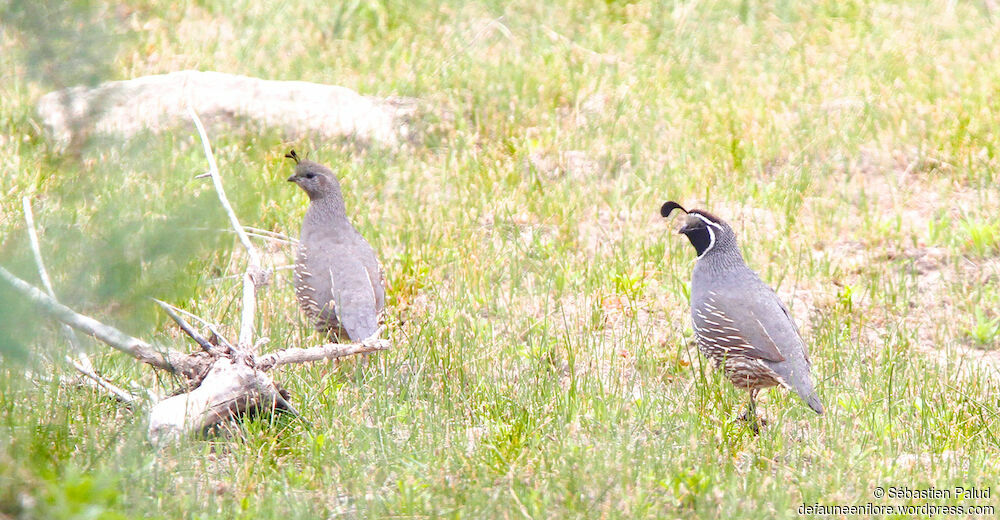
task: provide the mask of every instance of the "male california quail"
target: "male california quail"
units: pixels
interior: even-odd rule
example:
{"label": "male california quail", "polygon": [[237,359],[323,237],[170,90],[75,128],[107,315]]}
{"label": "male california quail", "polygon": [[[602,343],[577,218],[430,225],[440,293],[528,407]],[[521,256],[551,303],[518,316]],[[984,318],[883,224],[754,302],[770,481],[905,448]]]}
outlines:
{"label": "male california quail", "polygon": [[303,222],[294,274],[295,293],[300,306],[319,331],[328,333],[331,339],[341,339],[345,336],[353,342],[364,340],[376,332],[384,305],[385,293],[383,275],[374,251],[370,245],[348,220],[339,182],[330,169],[313,161],[302,159],[292,150],[285,156],[296,161],[295,173],[286,180],[295,183],[306,192],[311,201]]}
{"label": "male california quail", "polygon": [[807,349],[789,312],[776,295],[745,263],[738,246],[735,234],[729,225],[714,215],[700,210],[687,211],[676,202],[668,201],[661,206],[661,215],[666,219],[675,208],[687,213],[686,223],[679,231],[687,236],[698,254],[693,273],[691,288],[691,315],[699,350],[717,365],[722,365],[725,374],[735,386],[750,392],[750,402],[744,418],[752,421],[756,430],[755,398],[759,390],[780,384],[797,392],[807,405],[818,414],[823,414],[823,407],[814,389],[810,374],[810,362]]}

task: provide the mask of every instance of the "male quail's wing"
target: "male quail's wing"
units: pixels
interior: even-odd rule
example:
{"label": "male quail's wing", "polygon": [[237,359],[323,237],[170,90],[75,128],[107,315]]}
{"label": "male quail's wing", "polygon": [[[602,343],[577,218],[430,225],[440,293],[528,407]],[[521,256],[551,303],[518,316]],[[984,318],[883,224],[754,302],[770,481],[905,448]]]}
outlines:
{"label": "male quail's wing", "polygon": [[337,255],[330,267],[328,273],[331,283],[332,297],[339,323],[347,333],[350,339],[356,342],[366,339],[376,331],[378,326],[376,297],[369,273],[362,262],[345,251],[345,253]]}
{"label": "male quail's wing", "polygon": [[701,308],[694,313],[695,322],[700,334],[710,335],[713,342],[727,350],[751,357],[776,362],[786,361],[774,337],[784,337],[774,333],[773,316],[768,316],[772,306],[762,305],[760,301],[752,298],[738,298],[732,295],[709,291]]}
{"label": "male quail's wing", "polygon": [[786,305],[777,297],[776,293],[772,292],[787,320],[794,332],[797,338],[799,338],[804,358],[807,364],[811,366],[811,360],[810,360],[807,346],[804,341],[801,340],[802,336],[796,323],[792,317]]}

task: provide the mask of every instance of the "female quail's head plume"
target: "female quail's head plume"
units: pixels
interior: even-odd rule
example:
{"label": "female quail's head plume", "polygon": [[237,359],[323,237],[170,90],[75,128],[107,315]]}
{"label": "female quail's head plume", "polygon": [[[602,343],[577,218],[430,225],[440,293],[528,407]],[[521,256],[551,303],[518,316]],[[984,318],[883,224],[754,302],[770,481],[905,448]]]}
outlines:
{"label": "female quail's head plume", "polygon": [[685,224],[678,232],[686,235],[698,255],[693,274],[691,288],[691,317],[699,349],[711,360],[722,367],[729,380],[736,386],[750,392],[750,404],[744,417],[755,420],[755,398],[759,390],[778,385],[794,390],[814,412],[822,414],[823,407],[814,389],[810,373],[811,365],[807,349],[788,310],[775,294],[744,261],[732,228],[721,219],[703,210],[685,210],[678,202],[668,201],[661,206],[661,216],[667,218],[676,208],[687,214]]}
{"label": "female quail's head plume", "polygon": [[339,181],[329,168],[321,164],[305,159],[300,159],[294,149],[284,156],[294,160],[296,164],[295,171],[286,181],[295,183],[306,192],[311,200],[329,199],[326,202],[343,208],[344,203]]}
{"label": "female quail's head plume", "polygon": [[302,226],[294,275],[295,292],[301,308],[320,330],[335,338],[346,337],[355,342],[363,341],[377,331],[379,319],[384,307],[385,287],[381,266],[371,246],[348,220],[339,182],[330,169],[318,163],[302,159],[292,150],[285,156],[296,161],[295,173],[286,180],[295,183],[308,194],[310,201]]}

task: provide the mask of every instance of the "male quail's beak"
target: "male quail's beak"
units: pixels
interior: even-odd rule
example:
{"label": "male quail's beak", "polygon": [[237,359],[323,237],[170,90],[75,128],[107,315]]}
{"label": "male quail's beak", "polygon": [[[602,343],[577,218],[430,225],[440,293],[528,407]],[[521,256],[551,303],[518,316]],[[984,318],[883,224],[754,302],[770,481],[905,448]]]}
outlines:
{"label": "male quail's beak", "polygon": [[696,219],[692,219],[691,217],[687,217],[683,226],[678,230],[678,234],[687,234],[697,227],[697,226],[701,222]]}

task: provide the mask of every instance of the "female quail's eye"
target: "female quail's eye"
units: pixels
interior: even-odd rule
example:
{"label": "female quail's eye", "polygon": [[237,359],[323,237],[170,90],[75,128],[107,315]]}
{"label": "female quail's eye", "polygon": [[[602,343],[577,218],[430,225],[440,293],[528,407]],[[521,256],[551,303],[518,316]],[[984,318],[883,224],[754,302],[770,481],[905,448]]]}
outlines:
{"label": "female quail's eye", "polygon": [[310,173],[312,172],[305,174],[305,177],[308,179],[312,179],[317,175],[314,173]]}

